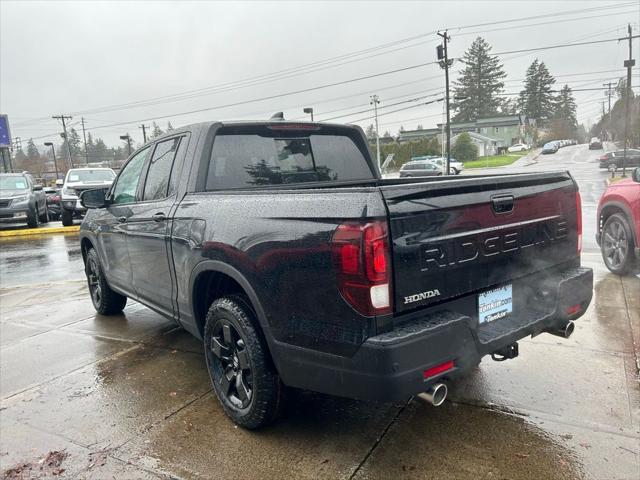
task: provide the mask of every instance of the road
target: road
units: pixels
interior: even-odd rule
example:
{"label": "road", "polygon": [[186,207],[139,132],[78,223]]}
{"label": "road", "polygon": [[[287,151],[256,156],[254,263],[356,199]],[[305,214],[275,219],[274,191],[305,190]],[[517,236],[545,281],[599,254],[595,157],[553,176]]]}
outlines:
{"label": "road", "polygon": [[170,322],[137,303],[130,303],[120,317],[103,317],[94,313],[83,279],[77,237],[56,235],[0,242],[0,469],[7,478],[48,478],[219,478],[260,479],[305,478],[572,479],[576,478],[637,480],[640,475],[640,387],[638,383],[638,347],[640,343],[640,277],[616,277],[604,268],[593,237],[597,199],[605,187],[605,176],[592,161],[600,152],[589,152],[585,146],[574,146],[537,159],[537,164],[500,171],[570,169],[579,183],[583,198],[585,232],[583,262],[595,271],[594,301],[568,341],[547,334],[520,342],[520,357],[500,364],[488,359],[452,388],[450,399],[440,408],[431,407],[420,396],[402,404],[377,404],[299,392],[291,399],[283,419],[263,431],[249,432],[236,427],[226,418],[211,391],[200,343]]}

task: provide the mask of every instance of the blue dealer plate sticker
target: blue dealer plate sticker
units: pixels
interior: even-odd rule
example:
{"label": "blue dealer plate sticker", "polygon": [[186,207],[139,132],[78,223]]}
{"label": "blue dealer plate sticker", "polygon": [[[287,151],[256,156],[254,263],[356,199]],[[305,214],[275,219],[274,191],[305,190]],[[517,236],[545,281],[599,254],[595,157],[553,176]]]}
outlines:
{"label": "blue dealer plate sticker", "polygon": [[505,317],[512,313],[512,285],[510,284],[488,291],[484,292],[478,295],[478,316],[480,324],[491,322]]}

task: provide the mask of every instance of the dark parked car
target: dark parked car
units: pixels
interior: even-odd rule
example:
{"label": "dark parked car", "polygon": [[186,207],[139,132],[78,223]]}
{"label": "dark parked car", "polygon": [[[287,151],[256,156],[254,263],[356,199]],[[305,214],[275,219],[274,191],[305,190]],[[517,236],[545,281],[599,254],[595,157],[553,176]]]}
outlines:
{"label": "dark parked car", "polygon": [[0,173],[0,222],[5,223],[22,223],[26,222],[30,228],[38,227],[40,223],[47,223],[49,219],[47,205],[46,196],[41,185],[36,184],[32,176],[27,173]]}
{"label": "dark parked car", "polygon": [[557,152],[559,148],[559,147],[557,142],[549,142],[544,145],[541,152],[543,154],[552,154]]}
{"label": "dark parked car", "polygon": [[599,202],[597,215],[598,221],[598,226],[596,238],[601,249],[603,259],[608,269],[614,273],[618,274],[635,273],[640,265],[640,168],[635,168],[631,178],[623,179],[609,185]]}
{"label": "dark parked car", "polygon": [[46,195],[48,212],[50,220],[59,220],[61,216],[61,199],[60,188],[45,187],[44,191]]}
{"label": "dark parked car", "polygon": [[401,177],[416,177],[437,176],[442,175],[442,169],[430,160],[419,160],[417,161],[411,161],[406,163],[400,168],[399,175]]}
{"label": "dark parked car", "polygon": [[589,146],[589,150],[600,149],[604,148],[603,147],[602,141],[596,137],[593,137],[590,141]]}
{"label": "dark parked car", "polygon": [[624,166],[629,167],[633,167],[640,166],[640,150],[634,149],[627,149],[626,156],[624,150],[618,150],[611,152],[607,152],[598,159],[600,168],[612,169],[615,170],[620,169]]}
{"label": "dark parked car", "polygon": [[88,210],[81,226],[80,239],[91,298],[97,311],[105,315],[118,314],[129,297],[172,319],[203,341],[206,362],[215,392],[224,410],[236,423],[255,429],[275,418],[286,386],[360,399],[402,401],[423,392],[434,406],[444,402],[448,383],[478,364],[486,354],[501,361],[518,356],[518,339],[547,332],[567,338],[592,299],[593,272],[580,264],[582,231],[580,197],[576,183],[567,171],[458,177],[381,179],[361,128],[342,124],[270,122],[205,123],[184,127],[154,139],[130,156],[110,189],[86,190],[80,200]]}

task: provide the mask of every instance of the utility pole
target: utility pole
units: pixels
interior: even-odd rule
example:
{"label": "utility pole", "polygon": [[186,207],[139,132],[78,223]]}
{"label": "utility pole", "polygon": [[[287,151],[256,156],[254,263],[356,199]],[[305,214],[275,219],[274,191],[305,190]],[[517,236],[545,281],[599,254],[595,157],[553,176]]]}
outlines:
{"label": "utility pole", "polygon": [[63,128],[63,138],[65,139],[67,146],[67,150],[69,161],[72,169],[73,168],[74,168],[72,156],[68,137],[67,133],[65,120],[70,120],[73,118],[70,116],[66,116],[62,114],[56,116],[52,116],[53,119],[61,120]]}
{"label": "utility pole", "polygon": [[87,167],[89,164],[89,159],[87,145],[86,135],[85,130],[85,126],[84,117],[81,117],[81,121],[83,134],[84,144],[85,156]]}
{"label": "utility pole", "polygon": [[378,95],[372,95],[370,103],[374,106],[375,123],[376,129],[376,152],[377,164],[379,168],[381,167],[380,158],[380,139],[379,130],[378,117],[377,106],[380,102]]}
{"label": "utility pole", "polygon": [[143,140],[145,144],[147,141],[146,130],[147,126],[143,124],[142,124],[138,127],[142,129],[143,135]]}
{"label": "utility pole", "polygon": [[625,114],[624,152],[623,169],[622,177],[626,177],[626,173],[627,153],[629,141],[628,137],[629,123],[629,115],[631,99],[631,90],[632,68],[635,64],[635,61],[632,57],[632,39],[636,38],[640,38],[640,35],[632,36],[632,28],[630,24],[628,24],[628,36],[617,40],[628,40],[629,58],[624,61],[624,65],[627,69],[626,97]]}
{"label": "utility pole", "polygon": [[450,65],[448,57],[448,50],[447,45],[450,40],[450,35],[449,37],[446,29],[444,32],[439,32],[436,34],[443,39],[443,43],[437,47],[437,57],[440,62],[440,67],[445,69],[446,99],[445,97],[446,113],[446,169],[444,173],[445,175],[449,175],[450,169],[450,161],[451,151],[450,139],[451,135],[450,128],[450,104],[449,81],[449,67]]}

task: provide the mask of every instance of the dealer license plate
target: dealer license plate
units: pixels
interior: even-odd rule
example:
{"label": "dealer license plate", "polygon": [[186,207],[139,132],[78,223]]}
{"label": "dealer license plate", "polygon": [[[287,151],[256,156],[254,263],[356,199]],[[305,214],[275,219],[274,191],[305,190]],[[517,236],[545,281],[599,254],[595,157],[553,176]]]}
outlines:
{"label": "dealer license plate", "polygon": [[512,285],[509,284],[478,294],[478,316],[480,324],[488,323],[506,317],[512,313]]}

